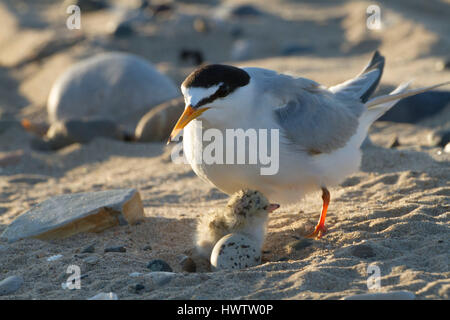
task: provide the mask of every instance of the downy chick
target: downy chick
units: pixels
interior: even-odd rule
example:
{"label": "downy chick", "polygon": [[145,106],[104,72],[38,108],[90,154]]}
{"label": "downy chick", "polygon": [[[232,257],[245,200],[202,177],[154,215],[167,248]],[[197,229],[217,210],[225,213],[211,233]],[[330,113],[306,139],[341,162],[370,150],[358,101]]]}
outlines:
{"label": "downy chick", "polygon": [[209,260],[212,251],[216,243],[224,236],[230,233],[241,233],[247,235],[258,243],[261,249],[265,237],[268,214],[280,207],[278,204],[271,204],[260,191],[248,190],[241,190],[233,194],[227,204],[226,209],[218,210],[211,214],[201,217],[198,223],[195,240],[195,244],[199,255]]}

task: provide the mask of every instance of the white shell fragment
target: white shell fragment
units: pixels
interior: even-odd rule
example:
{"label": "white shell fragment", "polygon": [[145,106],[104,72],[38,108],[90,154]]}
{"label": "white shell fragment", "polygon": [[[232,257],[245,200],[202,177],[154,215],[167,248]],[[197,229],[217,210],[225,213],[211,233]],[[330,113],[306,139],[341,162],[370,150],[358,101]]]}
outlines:
{"label": "white shell fragment", "polygon": [[236,233],[232,233],[225,236],[218,241],[214,247],[212,252],[210,261],[213,270],[229,270],[236,269],[236,270],[250,267],[258,265],[261,263],[261,252],[258,243],[245,235]]}

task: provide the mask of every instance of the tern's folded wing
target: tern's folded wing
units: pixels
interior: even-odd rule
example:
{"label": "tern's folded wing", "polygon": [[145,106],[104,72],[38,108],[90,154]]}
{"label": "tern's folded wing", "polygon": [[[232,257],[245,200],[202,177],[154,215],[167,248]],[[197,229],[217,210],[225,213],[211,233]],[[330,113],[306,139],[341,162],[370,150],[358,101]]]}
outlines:
{"label": "tern's folded wing", "polygon": [[337,149],[344,147],[350,138],[355,134],[358,127],[358,121],[359,117],[365,109],[364,105],[355,99],[341,99],[328,91],[319,89],[313,91],[301,90],[297,95],[283,106],[274,110],[276,120],[281,128],[281,133],[292,146],[292,149],[311,154],[329,153]]}

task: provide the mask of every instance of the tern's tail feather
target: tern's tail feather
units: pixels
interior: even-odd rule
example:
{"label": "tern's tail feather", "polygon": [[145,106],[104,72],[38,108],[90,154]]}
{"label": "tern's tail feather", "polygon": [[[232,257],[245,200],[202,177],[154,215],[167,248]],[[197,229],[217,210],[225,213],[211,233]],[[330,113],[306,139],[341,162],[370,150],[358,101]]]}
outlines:
{"label": "tern's tail feather", "polygon": [[404,98],[422,93],[450,83],[450,81],[435,85],[416,89],[407,90],[410,82],[404,83],[399,86],[393,91],[388,95],[377,97],[370,100],[365,104],[368,109],[364,115],[365,120],[369,125],[375,121],[396,104],[400,100]]}

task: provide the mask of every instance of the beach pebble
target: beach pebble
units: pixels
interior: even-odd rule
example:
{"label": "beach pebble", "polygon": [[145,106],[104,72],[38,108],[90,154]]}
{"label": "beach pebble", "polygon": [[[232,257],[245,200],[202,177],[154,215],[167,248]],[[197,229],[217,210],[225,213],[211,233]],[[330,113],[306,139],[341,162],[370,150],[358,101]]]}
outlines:
{"label": "beach pebble", "polygon": [[90,300],[118,300],[118,295],[112,292],[107,293],[103,292],[100,293],[90,298],[87,299]]}
{"label": "beach pebble", "polygon": [[304,54],[310,53],[314,50],[311,47],[294,43],[290,43],[285,45],[281,48],[281,55],[286,56]]}
{"label": "beach pebble", "polygon": [[23,278],[22,278],[18,276],[11,276],[1,281],[0,282],[0,296],[3,295],[8,295],[13,293],[20,289],[20,288],[23,284]]}
{"label": "beach pebble", "polygon": [[98,263],[99,262],[99,258],[97,256],[91,255],[93,256],[89,256],[83,259],[84,262],[90,265],[94,265]]}
{"label": "beach pebble", "polygon": [[59,260],[59,259],[63,257],[63,255],[59,254],[58,255],[54,255],[47,258],[46,261],[50,262]]}
{"label": "beach pebble", "polygon": [[81,253],[94,253],[95,251],[95,243],[91,244],[85,247],[81,250]]}
{"label": "beach pebble", "polygon": [[380,121],[389,121],[403,123],[416,123],[438,113],[446,107],[450,100],[450,91],[430,91],[402,99],[392,108],[377,120]]}
{"label": "beach pebble", "polygon": [[428,140],[431,146],[435,146],[444,147],[450,142],[450,130],[438,130],[433,132],[428,135]]}
{"label": "beach pebble", "polygon": [[362,244],[354,246],[350,250],[351,254],[356,257],[365,259],[366,258],[370,258],[375,256],[376,254],[371,246],[370,246],[366,244]]}
{"label": "beach pebble", "polygon": [[159,259],[154,259],[156,260],[151,260],[146,267],[152,271],[158,271],[171,272],[173,271],[169,264],[164,261]]}
{"label": "beach pebble", "polygon": [[135,130],[135,139],[139,142],[156,142],[167,141],[170,134],[178,119],[184,111],[185,105],[183,97],[172,99],[155,107],[141,118]]}
{"label": "beach pebble", "polygon": [[104,249],[104,251],[105,253],[110,252],[118,252],[122,253],[126,252],[126,248],[123,246],[110,246],[112,247],[108,247]]}
{"label": "beach pebble", "polygon": [[415,298],[415,294],[411,292],[407,291],[394,291],[392,292],[384,292],[386,293],[381,292],[375,293],[359,294],[346,297],[342,300],[414,300]]}
{"label": "beach pebble", "polygon": [[181,259],[180,264],[180,265],[183,271],[188,272],[196,272],[196,265],[194,261],[191,257],[187,256],[185,256]]}
{"label": "beach pebble", "polygon": [[142,250],[147,251],[151,251],[152,249],[153,248],[149,245],[145,245],[147,246],[144,246]]}
{"label": "beach pebble", "polygon": [[244,235],[235,233],[233,233],[225,236],[216,243],[212,252],[210,261],[213,271],[228,269],[241,269],[259,265],[261,262],[261,254],[260,249],[255,241]]}
{"label": "beach pebble", "polygon": [[134,139],[131,134],[126,133],[124,129],[118,124],[108,119],[72,119],[70,120],[58,121],[52,124],[51,125],[43,138],[35,137],[31,143],[32,148],[44,151],[60,149],[74,143],[88,143],[97,137],[102,137],[117,140],[132,140]]}
{"label": "beach pebble", "polygon": [[137,272],[133,272],[128,275],[131,277],[139,277],[143,275],[143,273]]}
{"label": "beach pebble", "polygon": [[137,293],[141,293],[145,288],[145,286],[144,285],[140,283],[135,283],[137,284],[132,284],[128,286],[128,288],[129,292],[139,294]]}
{"label": "beach pebble", "polygon": [[63,73],[54,83],[50,92],[47,107],[50,122],[73,119],[94,118],[108,119],[120,124],[125,125],[127,130],[134,130],[138,120],[152,107],[179,95],[178,89],[171,80],[162,74],[150,63],[144,59],[133,54],[113,52],[99,54],[81,61],[75,64]]}
{"label": "beach pebble", "polygon": [[131,24],[125,21],[126,22],[121,22],[111,27],[111,34],[115,37],[128,37],[134,34],[135,32]]}
{"label": "beach pebble", "polygon": [[83,232],[98,232],[114,226],[132,224],[144,218],[144,212],[139,192],[134,189],[118,189],[104,191],[84,193],[66,194],[52,197],[36,205],[26,212],[17,217],[6,229],[2,234],[2,237],[7,238],[10,243],[25,238],[36,238],[45,240],[63,238]]}
{"label": "beach pebble", "polygon": [[167,284],[176,276],[176,273],[172,272],[156,271],[154,272],[152,272],[145,274],[145,277],[147,277],[151,279],[154,284],[161,286]]}

